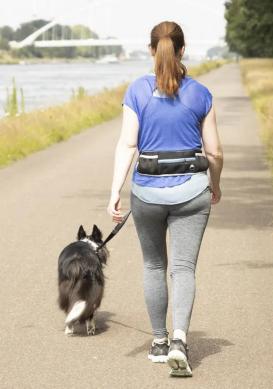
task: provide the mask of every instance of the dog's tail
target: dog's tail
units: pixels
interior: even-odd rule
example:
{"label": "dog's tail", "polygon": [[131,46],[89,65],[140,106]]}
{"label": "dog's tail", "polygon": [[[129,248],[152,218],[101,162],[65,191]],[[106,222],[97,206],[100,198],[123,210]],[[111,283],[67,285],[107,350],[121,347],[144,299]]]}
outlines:
{"label": "dog's tail", "polygon": [[[66,321],[68,323],[78,320],[84,312],[86,305],[85,301],[86,297],[89,293],[89,291],[92,286],[92,276],[91,269],[87,267],[76,261],[72,261],[66,268],[64,273],[62,274],[63,280],[59,281],[59,297],[58,299],[59,307],[68,313]],[[71,309],[71,301],[75,302]]]}
{"label": "dog's tail", "polygon": [[67,325],[79,319],[83,313],[85,309],[87,304],[86,301],[78,300],[73,306],[66,318],[65,323]]}

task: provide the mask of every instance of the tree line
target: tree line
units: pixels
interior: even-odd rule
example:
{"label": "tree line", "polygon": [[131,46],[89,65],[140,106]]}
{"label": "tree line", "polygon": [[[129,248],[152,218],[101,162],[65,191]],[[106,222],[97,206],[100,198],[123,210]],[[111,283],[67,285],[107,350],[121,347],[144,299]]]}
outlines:
{"label": "tree line", "polygon": [[[119,55],[122,51],[122,46],[119,45],[115,46],[87,47],[69,47],[47,48],[37,48],[33,46],[28,46],[20,49],[12,50],[9,44],[10,41],[21,41],[40,28],[49,23],[49,21],[41,19],[37,19],[21,24],[18,28],[14,29],[7,25],[0,27],[0,50],[10,52],[13,57],[20,58],[65,58],[86,57],[97,58],[102,55],[111,54]],[[77,25],[73,26],[57,24],[41,36],[36,40],[67,39],[99,39],[98,35],[88,27],[83,25]]]}
{"label": "tree line", "polygon": [[225,3],[225,17],[227,22],[226,29],[226,40],[231,51],[235,52],[244,57],[273,57],[273,0],[230,0]]}

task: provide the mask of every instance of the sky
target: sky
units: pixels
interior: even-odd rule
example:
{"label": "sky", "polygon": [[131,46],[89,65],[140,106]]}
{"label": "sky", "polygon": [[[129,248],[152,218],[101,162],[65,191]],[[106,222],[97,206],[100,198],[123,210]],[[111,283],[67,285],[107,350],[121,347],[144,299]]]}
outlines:
{"label": "sky", "polygon": [[174,21],[180,25],[184,31],[186,42],[186,52],[190,55],[204,55],[209,47],[222,43],[225,32],[224,5],[225,0],[105,0],[0,0],[0,26],[7,25],[17,27],[23,22],[38,18],[51,20],[55,18],[62,24],[85,24],[98,34],[100,38],[111,36],[126,40],[139,41],[139,43],[131,43],[127,49],[146,49],[149,40],[150,32],[154,25],[166,20]]}

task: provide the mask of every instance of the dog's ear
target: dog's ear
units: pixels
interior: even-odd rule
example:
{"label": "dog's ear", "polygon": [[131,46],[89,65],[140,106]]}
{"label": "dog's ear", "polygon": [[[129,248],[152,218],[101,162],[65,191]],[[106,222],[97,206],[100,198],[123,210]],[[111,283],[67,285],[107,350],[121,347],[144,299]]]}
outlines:
{"label": "dog's ear", "polygon": [[93,230],[91,236],[94,240],[96,242],[100,242],[102,239],[102,233],[98,227],[94,224],[93,226]]}
{"label": "dog's ear", "polygon": [[79,229],[77,235],[77,239],[80,240],[86,237],[87,236],[85,231],[82,225],[79,227]]}

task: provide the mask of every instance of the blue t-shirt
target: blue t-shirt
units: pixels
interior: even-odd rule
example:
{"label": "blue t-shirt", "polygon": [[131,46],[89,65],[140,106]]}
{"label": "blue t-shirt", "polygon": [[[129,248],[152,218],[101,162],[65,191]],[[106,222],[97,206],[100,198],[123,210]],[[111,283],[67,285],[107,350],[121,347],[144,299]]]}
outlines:
{"label": "blue t-shirt", "polygon": [[[197,81],[188,76],[181,80],[177,96],[174,98],[164,94],[160,94],[156,88],[156,78],[154,72],[138,78],[129,85],[126,92],[122,103],[130,107],[137,115],[139,123],[139,130],[137,147],[139,152],[144,151],[170,151],[202,148],[200,128],[202,121],[209,111],[212,104],[212,95],[206,87]],[[191,174],[181,176],[146,176],[138,173],[135,166],[132,179],[136,184],[153,187],[170,187],[178,185],[191,178]]]}

